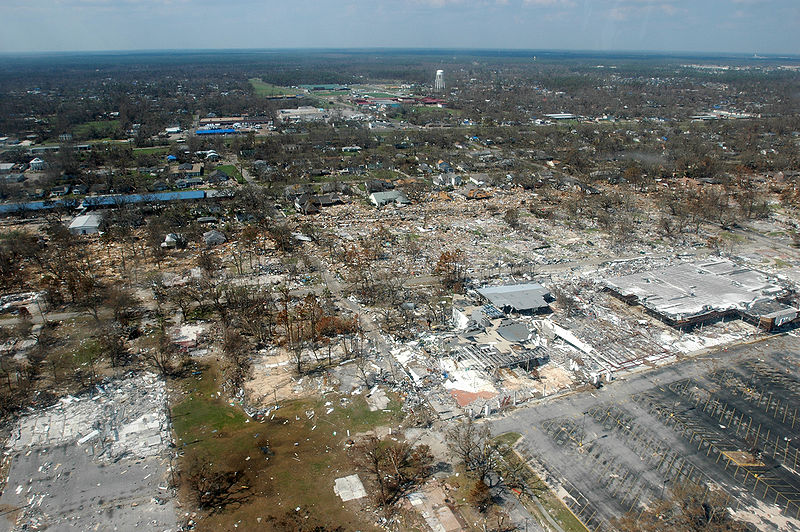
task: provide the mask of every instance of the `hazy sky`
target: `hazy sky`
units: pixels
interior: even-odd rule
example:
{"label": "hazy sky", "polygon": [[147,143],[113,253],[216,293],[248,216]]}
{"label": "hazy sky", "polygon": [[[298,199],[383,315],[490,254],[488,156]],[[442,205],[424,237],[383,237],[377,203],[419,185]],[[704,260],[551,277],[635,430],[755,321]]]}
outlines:
{"label": "hazy sky", "polygon": [[503,48],[542,49],[702,51],[800,54],[800,0],[0,0],[0,52],[150,49],[326,47]]}

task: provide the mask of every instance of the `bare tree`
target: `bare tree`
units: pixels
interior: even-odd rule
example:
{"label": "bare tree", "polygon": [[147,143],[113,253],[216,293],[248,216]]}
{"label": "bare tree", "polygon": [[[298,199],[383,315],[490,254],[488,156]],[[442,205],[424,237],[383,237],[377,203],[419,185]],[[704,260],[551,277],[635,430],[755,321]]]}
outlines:
{"label": "bare tree", "polygon": [[125,326],[128,324],[140,305],[140,301],[133,291],[126,287],[118,284],[115,284],[107,287],[104,295],[103,304],[112,310],[114,320],[118,325]]}
{"label": "bare tree", "polygon": [[513,229],[519,228],[519,217],[520,219],[519,211],[513,207],[506,210],[503,220]]}
{"label": "bare tree", "polygon": [[297,342],[289,347],[291,357],[295,365],[295,370],[298,375],[303,375],[303,346],[301,342]]}
{"label": "bare tree", "polygon": [[460,249],[449,251],[442,251],[432,273],[440,277],[444,286],[448,288],[453,288],[460,284],[464,280],[466,272],[465,255]]}
{"label": "bare tree", "polygon": [[243,469],[230,469],[218,464],[214,464],[208,456],[192,455],[189,459],[183,473],[192,489],[199,506],[212,512],[221,511],[230,504],[237,503],[241,504],[249,498],[250,493]]}
{"label": "bare tree", "polygon": [[235,389],[239,389],[245,381],[250,369],[250,361],[247,355],[249,346],[247,341],[238,331],[231,327],[225,327],[223,337],[223,352],[225,360],[223,371],[225,381]]}
{"label": "bare tree", "polygon": [[153,339],[153,345],[146,350],[143,355],[144,360],[163,376],[172,376],[178,373],[182,368],[185,361],[185,357],[177,348],[165,332],[159,331]]}
{"label": "bare tree", "polygon": [[100,345],[111,363],[112,367],[124,366],[128,364],[131,358],[131,354],[121,330],[117,327],[111,326],[106,326],[97,339]]}
{"label": "bare tree", "polygon": [[486,482],[492,472],[496,471],[499,464],[500,456],[497,443],[492,440],[488,427],[480,427],[470,418],[468,421],[459,423],[455,425],[447,431],[446,438],[454,452],[458,455],[467,472],[474,476],[479,482]]}
{"label": "bare tree", "polygon": [[284,252],[292,252],[295,248],[295,242],[290,230],[285,224],[272,224],[267,228],[268,232],[275,243],[278,249]]}
{"label": "bare tree", "polygon": [[365,352],[361,351],[356,357],[355,365],[358,371],[358,376],[361,382],[366,388],[370,387],[373,381],[371,370],[370,372],[371,362]]}
{"label": "bare tree", "polygon": [[566,317],[570,317],[574,311],[578,306],[578,301],[574,294],[569,291],[568,289],[560,287],[553,287],[551,290],[552,295],[554,296],[557,304],[564,312]]}
{"label": "bare tree", "polygon": [[432,459],[429,448],[425,445],[413,446],[407,442],[395,441],[390,439],[380,440],[373,436],[369,436],[356,445],[353,450],[355,463],[366,469],[377,488],[375,496],[377,503],[383,507],[387,507],[394,502],[410,487],[422,481],[430,474]]}
{"label": "bare tree", "polygon": [[473,486],[469,492],[469,501],[472,506],[482,513],[486,512],[491,505],[493,501],[490,487],[486,483],[479,479],[475,479],[473,482]]}

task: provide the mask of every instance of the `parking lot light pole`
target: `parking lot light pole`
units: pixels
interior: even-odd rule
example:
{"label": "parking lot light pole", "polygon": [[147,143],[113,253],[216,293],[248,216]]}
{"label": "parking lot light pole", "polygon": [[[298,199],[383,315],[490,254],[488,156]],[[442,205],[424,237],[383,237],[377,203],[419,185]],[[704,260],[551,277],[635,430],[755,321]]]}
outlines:
{"label": "parking lot light pole", "polygon": [[582,421],[581,433],[581,437],[579,445],[579,447],[582,447],[583,445],[585,434],[585,419],[587,412],[583,412]]}

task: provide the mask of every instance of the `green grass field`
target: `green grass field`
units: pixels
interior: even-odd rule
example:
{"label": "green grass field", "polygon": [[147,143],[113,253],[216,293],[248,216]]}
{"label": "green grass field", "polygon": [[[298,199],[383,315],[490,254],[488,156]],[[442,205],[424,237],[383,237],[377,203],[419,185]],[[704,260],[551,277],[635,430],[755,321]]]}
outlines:
{"label": "green grass field", "polygon": [[295,89],[273,85],[265,82],[257,78],[252,78],[248,80],[257,95],[266,97],[285,96],[293,96],[299,94],[301,91]]}
{"label": "green grass field", "polygon": [[232,178],[236,180],[240,184],[246,184],[246,181],[241,174],[238,169],[233,165],[222,165],[215,168],[221,170]]}
{"label": "green grass field", "polygon": [[206,371],[198,378],[192,379],[192,383],[187,379],[187,389],[191,391],[184,400],[173,408],[172,414],[173,426],[179,446],[197,444],[196,449],[208,450],[215,454],[220,451],[222,440],[211,435],[227,430],[237,430],[243,426],[248,417],[238,408],[231,406],[215,396],[216,388],[216,382],[214,372]]}
{"label": "green grass field", "polygon": [[147,155],[160,154],[165,154],[169,153],[170,148],[165,146],[157,147],[134,148],[134,154],[143,154]]}
{"label": "green grass field", "polygon": [[102,139],[108,137],[112,137],[119,128],[121,123],[120,120],[103,120],[99,121],[92,121],[77,125],[74,129],[74,136],[79,139]]}
{"label": "green grass field", "polygon": [[[219,387],[219,372],[213,367],[198,366],[193,374],[184,378],[178,383],[184,395],[171,409],[176,445],[181,455],[179,466],[183,471],[196,456],[221,468],[242,471],[242,484],[250,497],[244,502],[206,516],[198,521],[197,530],[232,530],[235,523],[242,530],[269,529],[265,522],[270,516],[279,517],[300,506],[310,517],[309,521],[331,526],[342,526],[346,530],[375,530],[371,518],[355,510],[356,506],[342,503],[333,490],[334,479],[356,472],[345,445],[348,430],[353,434],[380,425],[395,425],[402,420],[401,403],[392,399],[386,411],[371,412],[362,396],[346,396],[347,404],[343,405],[338,394],[329,394],[323,399],[299,399],[281,402],[281,408],[260,422],[246,416],[238,405],[232,404],[217,394]],[[182,494],[188,496],[188,484],[181,487]]]}
{"label": "green grass field", "polygon": [[369,172],[370,177],[373,179],[387,180],[392,181],[401,177],[400,174],[392,170],[386,169],[376,169]]}
{"label": "green grass field", "polygon": [[434,107],[422,106],[416,106],[411,109],[411,113],[428,118],[442,118],[450,116],[460,116],[464,113],[458,109]]}

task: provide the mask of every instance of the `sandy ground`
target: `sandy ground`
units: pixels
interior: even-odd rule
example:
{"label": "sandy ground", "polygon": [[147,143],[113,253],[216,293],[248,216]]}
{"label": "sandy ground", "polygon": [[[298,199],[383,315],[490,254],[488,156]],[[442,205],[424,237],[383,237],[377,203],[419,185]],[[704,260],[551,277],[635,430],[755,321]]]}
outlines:
{"label": "sandy ground", "polygon": [[250,405],[266,407],[278,401],[308,397],[319,393],[318,385],[326,386],[328,378],[325,374],[319,377],[297,377],[295,363],[290,353],[284,349],[279,348],[258,356],[253,364],[252,377],[244,386]]}
{"label": "sandy ground", "polygon": [[261,356],[253,366],[253,377],[245,385],[245,391],[252,404],[265,406],[273,402],[295,397],[296,382],[288,353],[278,350],[275,355]]}

